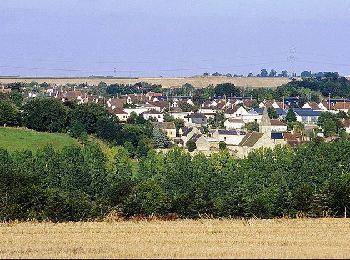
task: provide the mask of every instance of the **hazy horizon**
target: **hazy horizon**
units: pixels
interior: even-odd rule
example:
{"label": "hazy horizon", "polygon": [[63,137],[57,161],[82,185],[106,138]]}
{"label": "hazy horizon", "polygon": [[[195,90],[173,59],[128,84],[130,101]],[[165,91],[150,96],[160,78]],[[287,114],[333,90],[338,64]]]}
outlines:
{"label": "hazy horizon", "polygon": [[1,18],[0,41],[0,75],[39,76],[88,76],[92,75],[111,76],[189,76],[215,72],[247,75],[250,72],[257,75],[261,68],[292,71],[299,73],[304,70],[319,71],[337,71],[342,75],[350,75],[350,52],[346,50],[350,44],[350,2],[346,0],[325,1],[321,0],[248,1],[240,0],[180,0],[176,1],[156,0],[124,0],[69,0],[56,1],[32,0],[2,0],[0,4]]}

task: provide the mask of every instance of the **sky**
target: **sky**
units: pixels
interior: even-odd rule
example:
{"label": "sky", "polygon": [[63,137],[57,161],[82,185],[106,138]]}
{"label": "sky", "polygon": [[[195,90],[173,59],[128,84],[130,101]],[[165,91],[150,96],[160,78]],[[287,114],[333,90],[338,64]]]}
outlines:
{"label": "sky", "polygon": [[344,0],[212,0],[51,0],[0,0],[0,75],[39,76],[112,76],[125,77],[148,76],[189,76],[215,72],[237,74],[259,73],[261,68],[290,71],[299,73],[304,70],[319,71],[337,71],[342,75],[350,75],[350,0]]}

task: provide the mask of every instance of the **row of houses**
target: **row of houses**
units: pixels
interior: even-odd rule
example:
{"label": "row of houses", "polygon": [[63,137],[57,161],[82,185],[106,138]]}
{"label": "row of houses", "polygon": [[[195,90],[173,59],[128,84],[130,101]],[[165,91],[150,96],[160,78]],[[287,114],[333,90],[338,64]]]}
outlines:
{"label": "row of houses", "polygon": [[[126,122],[133,112],[142,116],[147,120],[152,119],[157,127],[163,130],[175,145],[185,146],[190,139],[196,143],[196,152],[210,153],[219,150],[219,142],[225,142],[229,150],[238,157],[244,157],[250,150],[262,147],[274,147],[275,145],[288,143],[293,145],[308,141],[307,137],[297,133],[287,131],[287,126],[283,121],[287,114],[290,107],[294,107],[300,99],[296,97],[284,98],[282,102],[272,100],[268,100],[258,103],[250,97],[242,97],[216,98],[205,101],[196,112],[181,110],[183,104],[193,105],[192,96],[163,96],[159,93],[135,94],[118,96],[107,98],[87,94],[80,90],[66,91],[48,90],[47,95],[65,102],[87,103],[91,102],[103,104],[109,112],[117,116],[121,122]],[[329,99],[319,103],[313,102],[307,102],[300,108],[292,108],[297,120],[311,129],[315,126],[321,113],[327,111],[334,113],[341,111],[347,111],[350,106],[350,100],[341,100]],[[208,122],[216,116],[218,112],[222,113],[225,119],[223,129],[209,129]],[[165,114],[184,121],[184,129],[176,129],[174,122],[164,122]],[[252,122],[259,124],[259,131],[250,132],[245,128],[246,124]],[[272,107],[277,115],[277,119],[269,119],[267,110]],[[344,123],[350,125],[350,121]],[[350,126],[347,130],[350,134]]]}

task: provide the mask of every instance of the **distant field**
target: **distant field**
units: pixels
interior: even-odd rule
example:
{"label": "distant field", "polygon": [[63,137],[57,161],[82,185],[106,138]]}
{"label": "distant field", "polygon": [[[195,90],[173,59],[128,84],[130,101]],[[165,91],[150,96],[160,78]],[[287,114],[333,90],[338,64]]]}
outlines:
{"label": "distant field", "polygon": [[65,146],[73,144],[77,144],[77,141],[66,134],[52,133],[45,133],[37,132],[32,130],[20,128],[6,128],[0,127],[0,147],[7,149],[10,151],[27,149],[33,151],[43,147],[51,143],[56,149],[61,149]]}
{"label": "distant field", "polygon": [[350,258],[350,219],[276,219],[274,220],[199,220],[155,221],[87,222],[67,223],[0,223],[0,258]]}
{"label": "distant field", "polygon": [[215,85],[221,83],[232,83],[239,87],[250,87],[254,88],[267,87],[277,87],[290,81],[290,78],[278,78],[280,77],[272,78],[248,77],[181,77],[167,78],[162,78],[0,78],[0,83],[26,82],[31,83],[29,82],[35,81],[39,83],[47,82],[48,83],[65,84],[69,83],[74,84],[84,83],[93,84],[97,85],[99,82],[103,81],[109,84],[115,83],[124,84],[134,84],[138,82],[147,82],[153,84],[160,84],[166,88],[173,87],[177,87],[181,86],[186,83],[192,84],[195,87],[205,87],[211,84]]}

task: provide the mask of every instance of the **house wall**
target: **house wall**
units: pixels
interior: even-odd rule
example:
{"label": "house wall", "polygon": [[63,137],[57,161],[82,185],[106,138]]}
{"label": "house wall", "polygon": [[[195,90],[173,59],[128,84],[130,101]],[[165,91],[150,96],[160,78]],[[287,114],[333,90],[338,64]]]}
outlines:
{"label": "house wall", "polygon": [[271,126],[271,131],[274,132],[286,132],[287,130],[287,126],[282,126],[279,125],[275,126]]}
{"label": "house wall", "polygon": [[115,114],[118,119],[123,122],[127,121],[128,117],[129,117],[128,114]]}
{"label": "house wall", "polygon": [[176,138],[176,129],[163,129],[164,132],[165,130],[167,137],[169,137],[171,139],[172,139]]}
{"label": "house wall", "polygon": [[201,136],[197,141],[196,144],[198,152],[199,151],[209,151],[210,149],[210,145],[208,141],[207,141],[205,137]]}
{"label": "house wall", "polygon": [[151,118],[152,116],[152,118],[156,118],[158,122],[164,122],[163,115],[164,114],[150,114],[144,113],[143,116],[145,120],[147,120]]}
{"label": "house wall", "polygon": [[236,123],[229,122],[227,119],[224,123],[225,128],[228,129],[239,129],[243,128],[244,124],[242,123],[238,123],[234,122]]}

